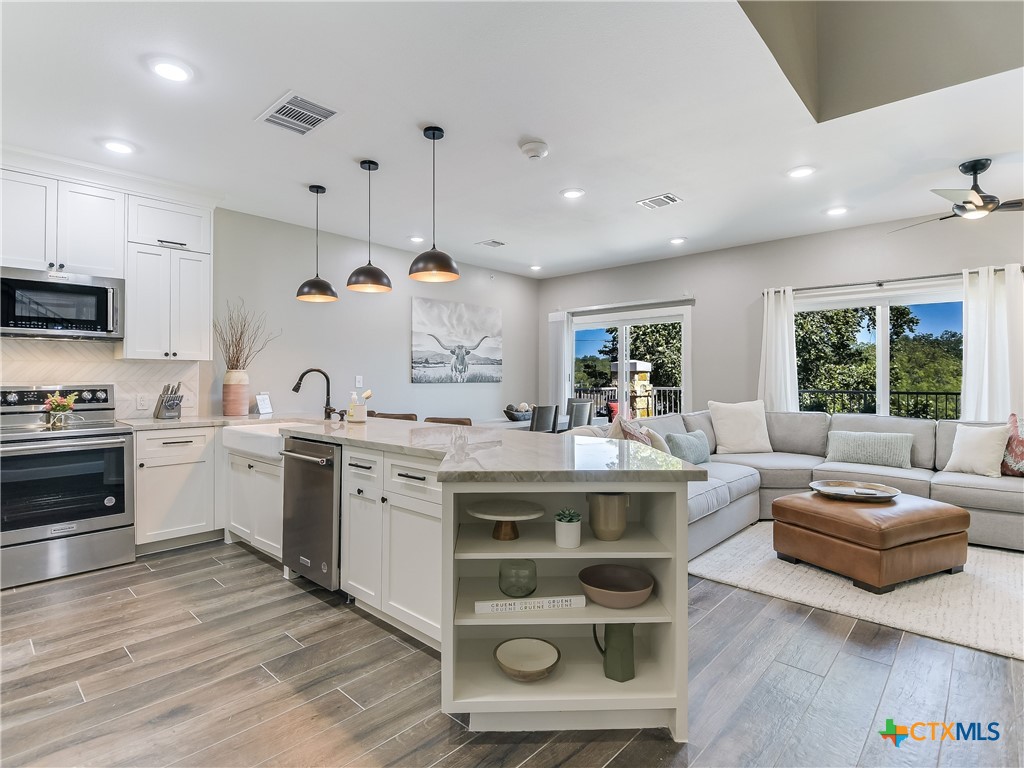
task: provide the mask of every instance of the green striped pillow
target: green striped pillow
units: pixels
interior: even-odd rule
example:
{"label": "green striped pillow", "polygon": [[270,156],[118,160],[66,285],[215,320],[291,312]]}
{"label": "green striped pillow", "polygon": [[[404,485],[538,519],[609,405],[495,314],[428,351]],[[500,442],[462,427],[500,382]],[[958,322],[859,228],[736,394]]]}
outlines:
{"label": "green striped pillow", "polygon": [[907,469],[911,468],[911,451],[913,443],[913,435],[908,433],[853,432],[836,430],[828,432],[828,452],[826,458],[826,462],[839,462],[869,464]]}

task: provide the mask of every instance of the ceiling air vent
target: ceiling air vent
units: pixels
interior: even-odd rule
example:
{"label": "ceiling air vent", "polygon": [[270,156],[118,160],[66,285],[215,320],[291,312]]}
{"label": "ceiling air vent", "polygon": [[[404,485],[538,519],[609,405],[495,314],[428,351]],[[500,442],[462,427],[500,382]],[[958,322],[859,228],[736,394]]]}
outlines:
{"label": "ceiling air vent", "polygon": [[682,202],[682,199],[675,195],[670,193],[664,194],[636,201],[638,205],[653,210],[665,207],[674,204]]}
{"label": "ceiling air vent", "polygon": [[277,101],[257,119],[302,135],[307,133],[337,113],[337,112],[297,95],[294,91],[290,91]]}
{"label": "ceiling air vent", "polygon": [[501,247],[506,245],[506,243],[492,239],[490,240],[481,241],[475,244],[481,245],[492,248],[496,248]]}

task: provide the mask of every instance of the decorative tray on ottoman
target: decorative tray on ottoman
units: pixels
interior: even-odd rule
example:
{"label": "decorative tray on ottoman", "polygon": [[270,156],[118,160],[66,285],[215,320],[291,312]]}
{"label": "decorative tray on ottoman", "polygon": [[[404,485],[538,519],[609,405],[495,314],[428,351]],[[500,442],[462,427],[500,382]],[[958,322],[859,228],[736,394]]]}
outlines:
{"label": "decorative tray on ottoman", "polygon": [[840,481],[815,481],[808,484],[812,489],[827,497],[840,500],[852,501],[887,502],[900,495],[901,491],[893,487],[877,483],[853,481]]}

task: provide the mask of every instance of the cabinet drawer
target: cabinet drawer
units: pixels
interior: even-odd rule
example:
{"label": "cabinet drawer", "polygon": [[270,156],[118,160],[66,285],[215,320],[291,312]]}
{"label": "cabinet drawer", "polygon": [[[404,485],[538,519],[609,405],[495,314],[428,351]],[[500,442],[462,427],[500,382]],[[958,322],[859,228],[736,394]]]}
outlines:
{"label": "cabinet drawer", "polygon": [[384,459],[383,452],[356,448],[350,448],[345,446],[342,455],[344,475],[344,483],[343,488],[349,488],[355,485],[377,489],[381,489],[383,485],[383,469]]}
{"label": "cabinet drawer", "polygon": [[437,479],[437,468],[440,462],[395,455],[385,455],[384,490],[436,503],[441,503],[441,487]]}
{"label": "cabinet drawer", "polygon": [[215,431],[211,428],[199,429],[183,429],[149,431],[136,433],[136,460],[141,462],[147,459],[174,459],[183,463],[201,460],[208,447],[213,445]]}

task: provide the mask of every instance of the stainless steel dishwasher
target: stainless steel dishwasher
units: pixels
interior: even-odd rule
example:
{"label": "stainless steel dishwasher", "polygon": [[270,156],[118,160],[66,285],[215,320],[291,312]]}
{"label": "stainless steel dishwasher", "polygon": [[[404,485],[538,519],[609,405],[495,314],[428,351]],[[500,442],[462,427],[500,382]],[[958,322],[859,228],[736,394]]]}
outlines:
{"label": "stainless steel dishwasher", "polygon": [[285,441],[285,449],[280,453],[284,458],[284,513],[282,543],[284,574],[287,579],[300,575],[332,591],[340,589],[341,446],[315,442],[289,437]]}

